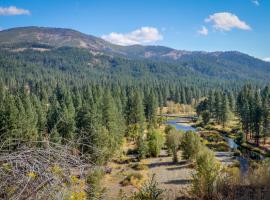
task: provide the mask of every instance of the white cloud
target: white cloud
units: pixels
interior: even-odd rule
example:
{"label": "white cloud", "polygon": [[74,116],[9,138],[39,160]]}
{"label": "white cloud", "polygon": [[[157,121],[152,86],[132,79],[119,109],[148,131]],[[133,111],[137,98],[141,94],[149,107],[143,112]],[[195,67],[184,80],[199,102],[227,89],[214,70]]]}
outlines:
{"label": "white cloud", "polygon": [[21,15],[30,15],[30,11],[28,10],[23,9],[15,7],[16,6],[11,6],[9,7],[0,7],[0,17],[1,15],[4,16]]}
{"label": "white cloud", "polygon": [[268,62],[270,62],[270,57],[266,57],[266,58],[261,59]]}
{"label": "white cloud", "polygon": [[210,23],[212,23],[214,28],[218,30],[225,31],[229,31],[234,28],[237,28],[243,30],[251,30],[251,28],[246,22],[242,21],[235,15],[231,13],[227,12],[222,12],[220,13],[215,13],[207,18],[206,17],[205,22]]}
{"label": "white cloud", "polygon": [[197,30],[198,34],[206,36],[208,35],[208,29],[204,26],[202,26],[200,30],[199,28],[198,32]]}
{"label": "white cloud", "polygon": [[103,39],[115,44],[127,46],[125,45],[128,45],[143,44],[155,42],[163,39],[163,37],[160,33],[158,29],[153,27],[142,27],[140,28],[128,33],[117,33],[113,32],[108,35],[103,35],[102,37]]}
{"label": "white cloud", "polygon": [[253,4],[255,4],[257,6],[261,5],[260,4],[259,0],[251,0]]}

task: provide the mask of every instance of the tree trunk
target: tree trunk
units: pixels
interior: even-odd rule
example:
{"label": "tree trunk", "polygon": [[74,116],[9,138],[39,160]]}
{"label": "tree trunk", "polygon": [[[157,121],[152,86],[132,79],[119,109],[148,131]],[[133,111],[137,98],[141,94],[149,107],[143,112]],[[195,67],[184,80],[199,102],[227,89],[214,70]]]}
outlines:
{"label": "tree trunk", "polygon": [[174,150],[173,153],[173,162],[176,163],[178,162],[177,150]]}

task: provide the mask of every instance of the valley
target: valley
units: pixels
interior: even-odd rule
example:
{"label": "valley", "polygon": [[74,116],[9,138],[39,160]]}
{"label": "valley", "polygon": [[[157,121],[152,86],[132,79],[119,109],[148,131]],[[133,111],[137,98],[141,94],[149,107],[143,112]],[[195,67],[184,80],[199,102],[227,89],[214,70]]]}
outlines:
{"label": "valley", "polygon": [[270,191],[269,185],[270,175],[269,168],[270,144],[270,63],[237,51],[217,51],[213,52],[177,50],[169,47],[139,44],[123,46],[111,43],[100,38],[70,29],[29,26],[0,30],[0,199],[41,199],[94,200],[105,199],[126,200],[227,199],[248,199],[247,195],[256,194],[255,199]]}

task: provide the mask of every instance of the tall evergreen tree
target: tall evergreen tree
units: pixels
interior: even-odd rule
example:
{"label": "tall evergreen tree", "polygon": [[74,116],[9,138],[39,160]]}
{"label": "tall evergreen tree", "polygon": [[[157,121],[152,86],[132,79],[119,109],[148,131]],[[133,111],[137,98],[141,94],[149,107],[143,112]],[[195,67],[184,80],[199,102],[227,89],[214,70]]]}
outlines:
{"label": "tall evergreen tree", "polygon": [[224,94],[222,95],[221,108],[220,113],[221,117],[220,115],[220,120],[224,128],[226,126],[224,125],[228,122],[230,113],[229,104],[228,99],[226,94]]}
{"label": "tall evergreen tree", "polygon": [[156,97],[154,92],[152,90],[149,95],[146,97],[145,102],[145,112],[147,123],[148,121],[148,126],[151,127],[156,127],[157,123],[157,106],[158,106]]}

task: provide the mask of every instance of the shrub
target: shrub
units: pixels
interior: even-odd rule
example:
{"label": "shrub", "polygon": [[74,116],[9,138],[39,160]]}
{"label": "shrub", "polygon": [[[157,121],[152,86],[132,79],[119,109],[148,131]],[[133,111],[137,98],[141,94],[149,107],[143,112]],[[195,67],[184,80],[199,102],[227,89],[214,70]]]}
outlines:
{"label": "shrub", "polygon": [[262,163],[256,165],[258,166],[253,170],[251,170],[248,177],[249,180],[248,180],[251,186],[256,187],[260,186],[263,187],[267,187],[269,190],[270,180],[270,161],[269,159],[265,159]]}
{"label": "shrub", "polygon": [[196,172],[192,175],[193,179],[193,181],[192,190],[196,197],[203,199],[213,199],[216,193],[216,185],[218,181],[220,176],[221,168],[220,163],[217,162],[212,151],[205,147],[203,147],[198,155],[197,154],[196,161],[196,166],[195,168]]}
{"label": "shrub", "polygon": [[149,154],[154,157],[157,157],[160,153],[161,150],[164,145],[164,137],[159,131],[155,130],[151,131],[150,131],[148,136],[148,140]]}
{"label": "shrub", "polygon": [[207,125],[209,122],[211,118],[211,115],[209,111],[203,111],[201,115],[202,115],[202,120],[204,125]]}
{"label": "shrub", "polygon": [[140,171],[141,170],[147,170],[148,169],[147,165],[138,163],[134,164],[131,166],[132,169]]}
{"label": "shrub", "polygon": [[131,172],[133,173],[128,174],[120,184],[123,186],[133,185],[134,186],[140,186],[142,184],[144,177],[141,173],[135,172]]}
{"label": "shrub", "polygon": [[139,160],[143,159],[147,157],[149,153],[149,150],[147,141],[144,140],[143,137],[139,137],[137,141],[137,148],[138,158]]}
{"label": "shrub", "polygon": [[165,134],[167,134],[171,132],[172,130],[176,130],[176,128],[174,126],[168,125],[165,127],[164,133],[165,131]]}
{"label": "shrub", "polygon": [[199,151],[201,146],[200,137],[195,132],[191,131],[188,131],[183,134],[183,135],[181,143],[181,148],[183,152],[182,153],[183,158],[189,160],[194,160]]}
{"label": "shrub", "polygon": [[215,151],[226,152],[228,152],[230,149],[229,145],[225,142],[223,141],[219,142],[215,142],[209,143],[206,145],[211,149]]}
{"label": "shrub", "polygon": [[155,175],[153,175],[151,179],[140,188],[139,192],[135,193],[133,197],[131,198],[134,200],[163,200],[163,194],[165,190],[160,189],[158,186],[158,184],[155,179]]}
{"label": "shrub", "polygon": [[94,169],[93,171],[89,172],[88,177],[87,175],[86,181],[89,187],[88,187],[87,191],[87,195],[88,199],[102,199],[103,197],[104,191],[105,193],[105,188],[101,186],[101,181],[104,175],[104,171],[103,170],[98,168],[99,169]]}
{"label": "shrub", "polygon": [[241,175],[240,171],[238,167],[225,167],[222,172],[216,186],[217,194],[219,195],[220,199],[237,199],[236,193],[239,188],[241,179],[240,176]]}
{"label": "shrub", "polygon": [[167,133],[166,138],[166,142],[167,146],[170,151],[171,153],[172,151],[173,158],[173,162],[178,162],[177,152],[178,152],[180,144],[181,144],[181,136],[182,136],[181,132],[177,131],[175,130],[177,129],[172,129]]}
{"label": "shrub", "polygon": [[234,149],[234,156],[241,156],[242,153],[241,152],[239,149]]}
{"label": "shrub", "polygon": [[246,142],[246,134],[242,132],[239,132],[237,137],[236,140],[236,141],[238,144],[242,144]]}

